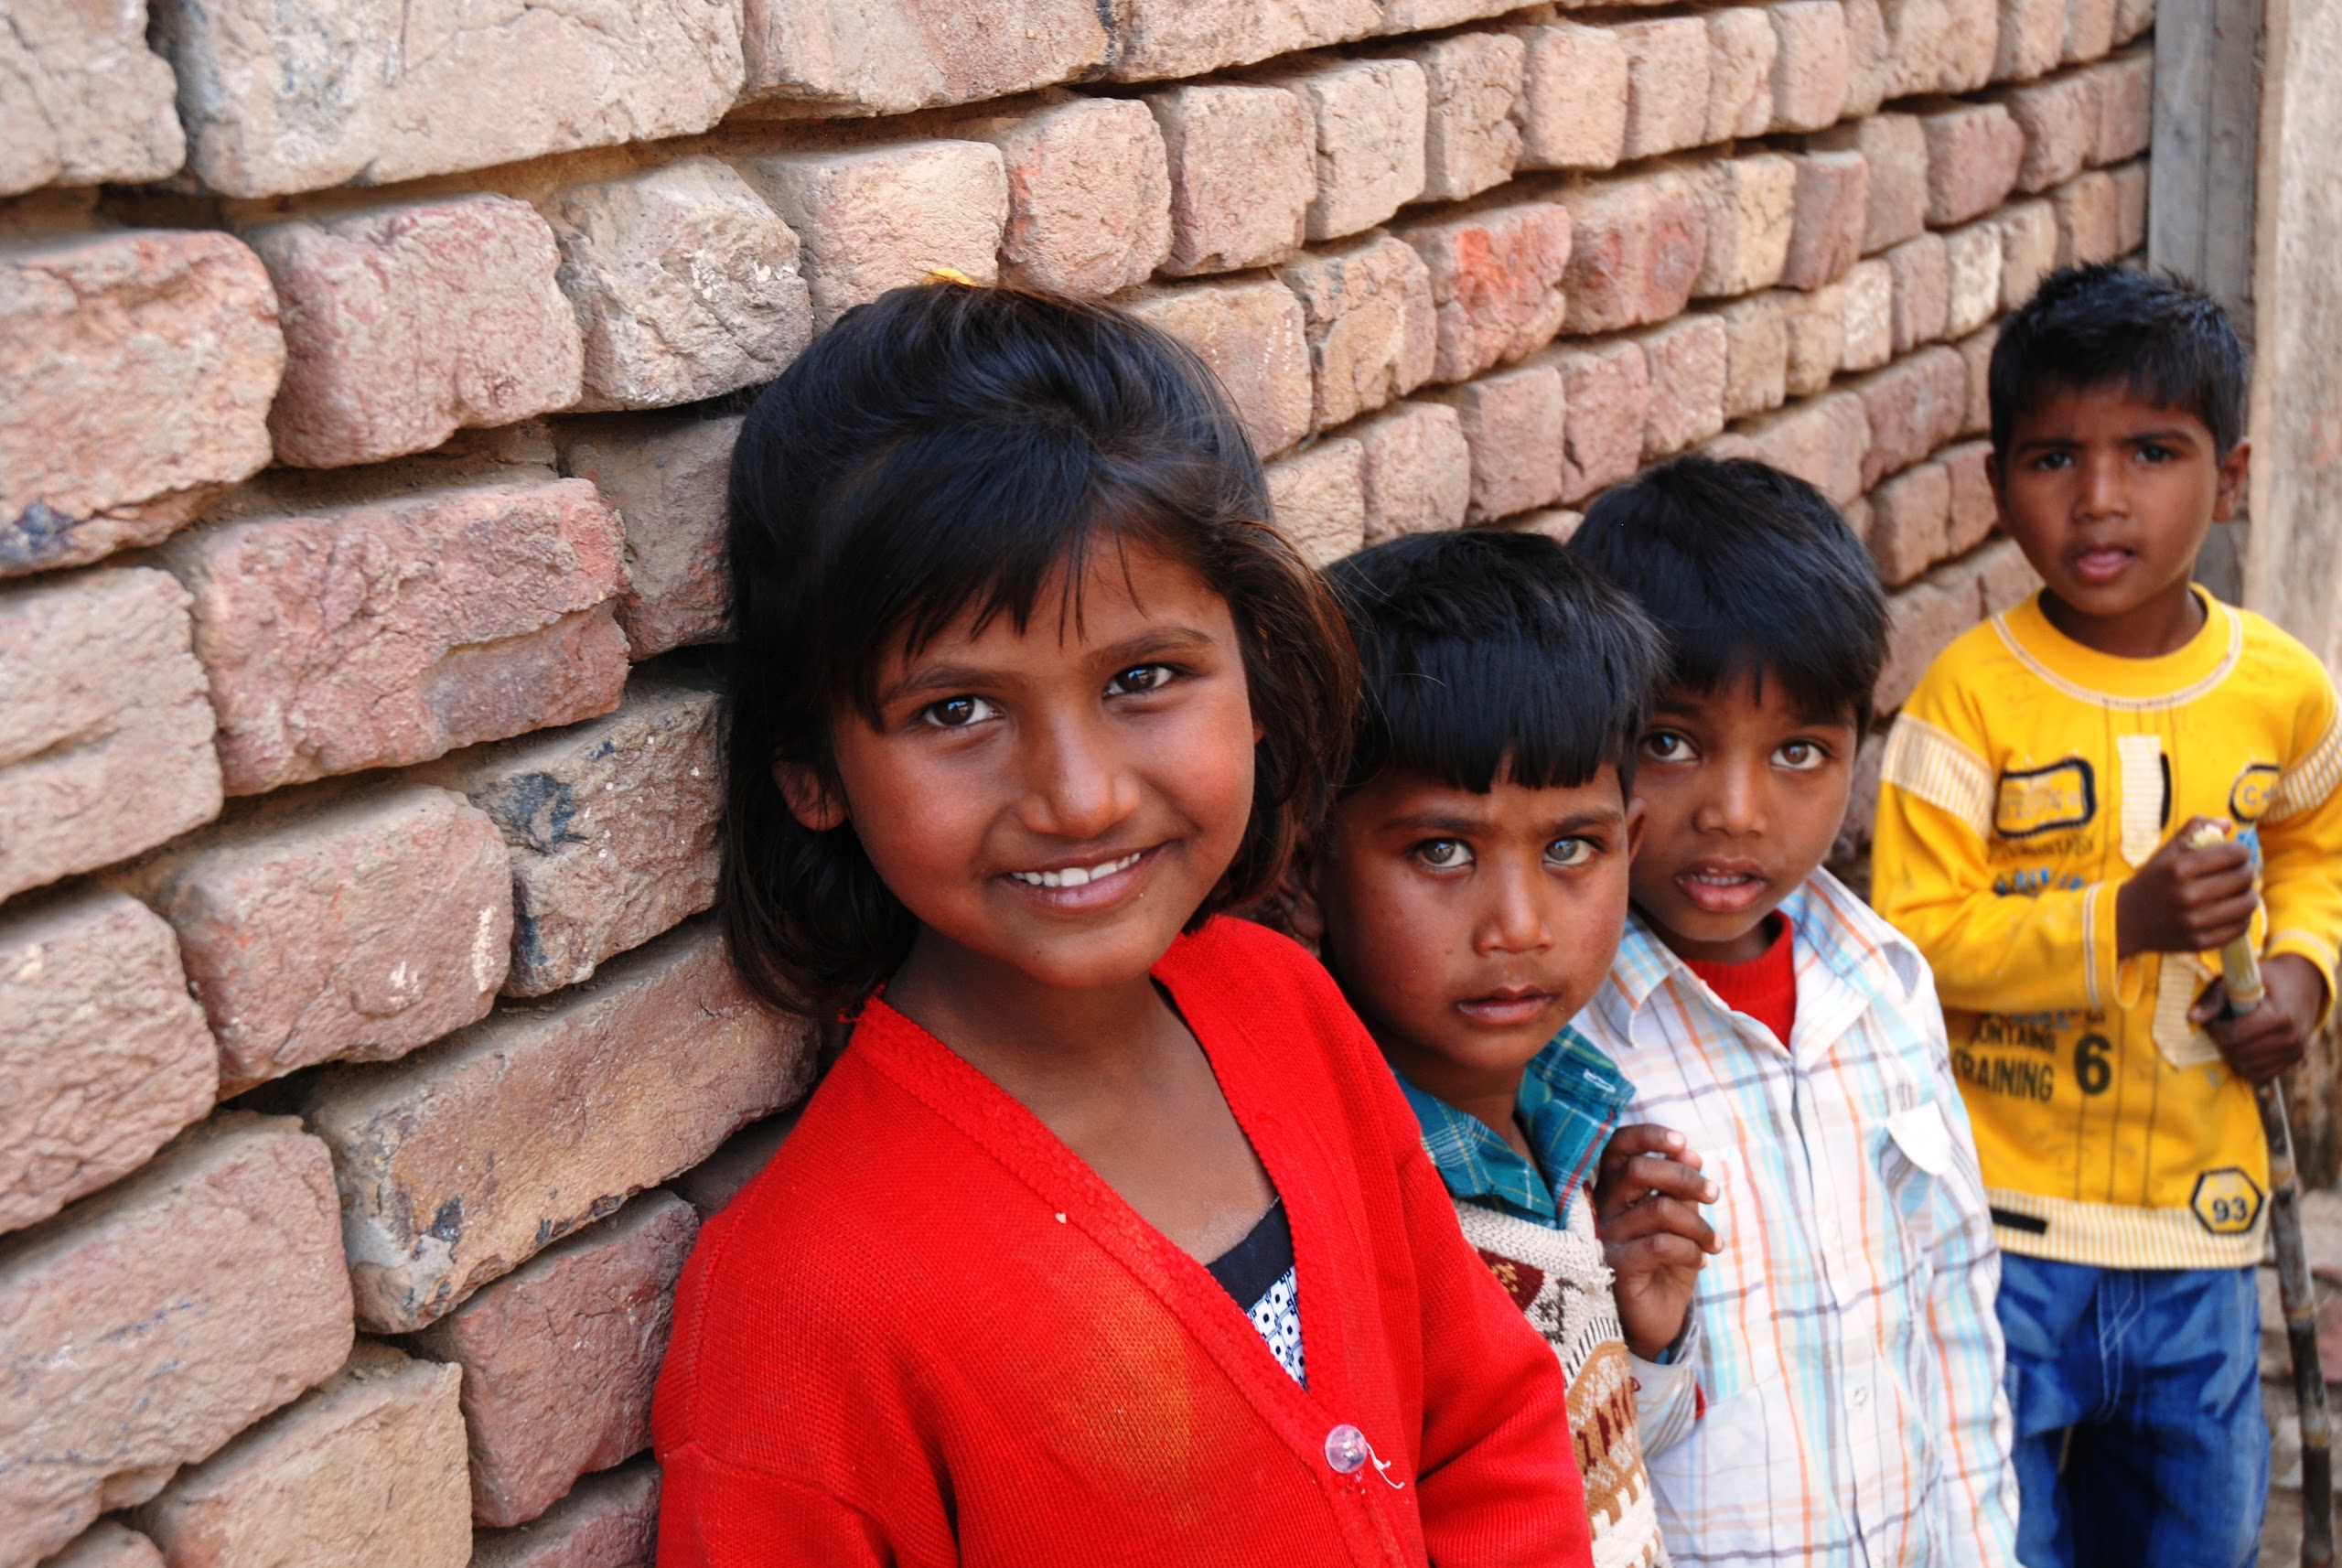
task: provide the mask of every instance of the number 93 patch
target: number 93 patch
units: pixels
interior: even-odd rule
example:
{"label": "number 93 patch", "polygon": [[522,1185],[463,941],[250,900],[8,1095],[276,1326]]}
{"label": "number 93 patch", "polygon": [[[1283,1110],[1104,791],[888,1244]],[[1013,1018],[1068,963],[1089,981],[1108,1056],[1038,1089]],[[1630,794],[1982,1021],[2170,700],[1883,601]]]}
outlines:
{"label": "number 93 patch", "polygon": [[2240,1167],[2223,1167],[2200,1174],[2189,1207],[2207,1230],[2222,1236],[2249,1232],[2259,1219],[2264,1196],[2261,1190]]}

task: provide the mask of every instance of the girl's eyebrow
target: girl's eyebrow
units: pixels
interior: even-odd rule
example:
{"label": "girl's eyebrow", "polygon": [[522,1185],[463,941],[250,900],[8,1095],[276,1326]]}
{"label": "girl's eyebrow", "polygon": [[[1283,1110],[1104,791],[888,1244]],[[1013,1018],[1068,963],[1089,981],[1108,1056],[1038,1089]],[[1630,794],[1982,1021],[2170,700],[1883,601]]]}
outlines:
{"label": "girl's eyebrow", "polygon": [[[998,669],[948,661],[921,665],[879,691],[877,701],[882,707],[916,695],[981,688],[1000,680]],[[1122,666],[1139,662],[1150,657],[1195,651],[1214,647],[1214,639],[1205,631],[1176,624],[1157,626],[1091,654],[1094,662]]]}

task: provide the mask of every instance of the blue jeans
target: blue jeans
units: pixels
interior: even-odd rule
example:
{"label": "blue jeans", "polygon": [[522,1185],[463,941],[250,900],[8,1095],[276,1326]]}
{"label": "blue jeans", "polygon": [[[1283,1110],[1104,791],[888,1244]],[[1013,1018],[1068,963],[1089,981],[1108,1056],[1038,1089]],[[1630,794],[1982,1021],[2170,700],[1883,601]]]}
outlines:
{"label": "blue jeans", "polygon": [[2102,1269],[2003,1254],[1998,1312],[2008,1347],[2005,1378],[2014,1419],[2014,1466],[2020,1490],[2018,1555],[2027,1568],[2126,1568],[2152,1562],[2158,1568],[2252,1568],[2267,1495],[2270,1445],[2258,1380],[2259,1302],[2252,1270],[2163,1271]]}

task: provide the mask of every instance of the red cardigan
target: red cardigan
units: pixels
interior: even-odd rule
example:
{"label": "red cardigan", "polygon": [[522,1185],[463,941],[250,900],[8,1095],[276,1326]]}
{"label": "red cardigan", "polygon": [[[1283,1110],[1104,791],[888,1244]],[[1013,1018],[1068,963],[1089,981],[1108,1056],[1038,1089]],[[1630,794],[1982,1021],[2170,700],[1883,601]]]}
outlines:
{"label": "red cardigan", "polygon": [[[705,1228],[679,1287],[671,1346],[657,1391],[653,1431],[662,1474],[661,1568],[704,1564],[1267,1565],[1590,1563],[1586,1520],[1555,1358],[1465,1242],[1408,1107],[1365,1032],[1318,965],[1283,937],[1224,918],[1176,943],[1155,969],[1208,1054],[1230,1106],[1287,1207],[1293,1233],[1308,1387],[1296,1385],[1206,1269],[1152,1228],[1032,1115],[936,1039],[878,1002],[769,1166]],[[1346,1477],[1327,1463],[1329,1432],[1359,1427],[1399,1490],[1369,1466]]]}

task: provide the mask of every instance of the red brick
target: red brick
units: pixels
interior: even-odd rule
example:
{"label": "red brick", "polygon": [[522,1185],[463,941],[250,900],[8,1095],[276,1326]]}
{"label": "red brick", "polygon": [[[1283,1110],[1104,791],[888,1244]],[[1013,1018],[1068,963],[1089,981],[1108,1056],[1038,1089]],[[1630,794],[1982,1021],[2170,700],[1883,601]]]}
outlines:
{"label": "red brick", "polygon": [[1534,533],[1552,539],[1556,542],[1567,544],[1585,522],[1583,511],[1556,508],[1527,513],[1508,521],[1508,526],[1518,532]]}
{"label": "red brick", "polygon": [[1986,328],[1952,345],[1963,359],[1968,390],[1966,407],[1960,432],[1963,435],[1979,435],[1990,429],[1989,364],[1997,334],[1994,328]]}
{"label": "red brick", "polygon": [[2025,137],[2025,152],[2018,171],[2016,189],[2036,194],[2067,181],[2091,162],[2100,139],[2101,121],[2098,80],[2091,71],[2074,71],[2006,91],[2000,98]]}
{"label": "red brick", "polygon": [[1723,413],[1727,421],[1778,408],[1786,399],[1789,346],[1789,328],[1778,294],[1767,293],[1735,301],[1716,312],[1727,333],[1726,372]]}
{"label": "red brick", "polygon": [[1841,508],[1851,505],[1863,491],[1864,457],[1869,442],[1862,401],[1852,393],[1840,392],[1813,398],[1753,421],[1710,449],[1732,443],[1733,446],[1717,454],[1750,456],[1809,481]]}
{"label": "red brick", "polygon": [[456,1369],[411,1359],[382,1344],[360,1342],[341,1371],[179,1477],[138,1515],[173,1568],[228,1568],[252,1563],[300,1563],[305,1568],[370,1568],[391,1562],[417,1568],[465,1568],[473,1546],[466,1505],[464,1438]]}
{"label": "red brick", "polygon": [[1707,243],[1705,213],[1697,188],[1679,170],[1662,169],[1652,173],[1593,183],[1564,193],[1574,233],[1565,283],[1565,328],[1574,334],[1590,334],[1664,320],[1683,311],[1704,261]]}
{"label": "red brick", "polygon": [[1762,135],[1772,127],[1775,96],[1773,79],[1779,48],[1771,16],[1758,6],[1732,6],[1704,14],[1710,48],[1708,111],[1702,137],[1703,145]]}
{"label": "red brick", "polygon": [[1520,8],[1514,0],[1384,0],[1384,13],[1378,30],[1386,34],[1423,32],[1475,20],[1495,17]]}
{"label": "red brick", "polygon": [[2056,212],[2049,202],[2038,199],[2014,203],[1994,217],[2002,237],[2001,303],[2004,309],[2016,309],[2028,300],[2056,265],[2059,230]]}
{"label": "red brick", "polygon": [[1526,168],[1608,169],[1620,160],[1625,144],[1629,68],[1625,47],[1614,30],[1560,20],[1516,29],[1526,47],[1522,112],[1523,148],[1520,163]]}
{"label": "red brick", "polygon": [[1641,455],[1646,462],[1670,456],[1717,434],[1724,426],[1723,402],[1727,372],[1728,337],[1722,322],[1711,315],[1689,315],[1636,335],[1650,368],[1650,391]]}
{"label": "red brick", "polygon": [[1944,449],[1937,457],[1948,475],[1949,488],[1945,553],[1949,556],[1961,556],[1985,540],[1998,522],[1997,509],[1989,477],[1990,447],[1989,441],[1968,441]]}
{"label": "red brick", "polygon": [[1886,97],[1896,64],[1880,0],[1843,0],[1842,13],[1848,59],[1847,88],[1841,117],[1855,120],[1876,113]]}
{"label": "red brick", "polygon": [[1809,145],[1817,150],[1861,153],[1867,166],[1862,252],[1875,254],[1921,233],[1927,224],[1928,151],[1924,132],[1918,117],[1908,113],[1885,113],[1842,125],[1812,139]]}
{"label": "red brick", "polygon": [[0,1232],[27,1226],[137,1168],[183,1127],[206,1114],[216,1097],[217,1049],[188,990],[170,929],[140,905],[118,893],[79,890],[61,898],[10,907],[0,919],[0,1015],[9,1025],[0,1035],[0,1081],[9,1086],[0,1103]]}
{"label": "red brick", "polygon": [[1961,565],[1972,571],[1978,595],[1977,615],[1984,618],[1999,614],[2025,600],[2042,586],[2042,580],[2014,541],[2004,539],[1987,544]]}
{"label": "red brick", "polygon": [[561,472],[591,482],[618,515],[623,531],[624,586],[615,612],[633,659],[641,660],[682,645],[723,640],[728,633],[728,580],[725,545],[725,498],[730,456],[742,423],[741,415],[709,418],[676,416],[564,421],[558,429]]}
{"label": "red brick", "polygon": [[1362,446],[1361,480],[1365,507],[1362,542],[1370,544],[1402,534],[1463,526],[1471,496],[1471,454],[1456,410],[1437,403],[1403,403],[1350,428]]}
{"label": "red brick", "polygon": [[1171,241],[1169,170],[1162,134],[1144,104],[1121,100],[1065,97],[1026,113],[984,118],[957,127],[961,134],[992,144],[1002,156],[1010,210],[1001,243],[1001,277],[1013,285],[1076,296],[1110,295],[1144,281],[1168,256]]}
{"label": "red brick", "polygon": [[1995,81],[2030,81],[2057,68],[2062,53],[2064,27],[2064,0],[1997,0],[1999,25],[1993,75]]}
{"label": "red brick", "polygon": [[[699,1220],[689,1204],[655,1189],[635,1198],[615,1216],[572,1235],[481,1291],[413,1341],[418,1352],[461,1368],[463,1421],[469,1441],[471,1516],[483,1526],[511,1527],[537,1518],[568,1492],[580,1476],[618,1464],[650,1446],[651,1392],[670,1335],[674,1283],[692,1249]],[[580,1366],[594,1369],[590,1380],[576,1375]]]}
{"label": "red brick", "polygon": [[174,927],[189,979],[219,1042],[220,1092],[224,1097],[322,1060],[393,1058],[485,1015],[504,977],[513,923],[504,847],[492,822],[455,795],[437,789],[394,787],[344,801],[242,821],[138,869],[127,881]]}
{"label": "red brick", "polygon": [[1325,429],[1381,406],[1423,384],[1436,367],[1437,323],[1428,269],[1414,248],[1387,234],[1373,234],[1340,247],[1305,253],[1280,270],[1279,277],[1301,303],[1314,388],[1312,428]]}
{"label": "red brick", "polygon": [[[1408,225],[1399,233],[1421,253],[1429,270],[1437,321],[1437,345],[1434,378],[1443,381],[1463,381],[1497,365],[1518,360],[1549,342],[1564,322],[1564,275],[1575,298],[1574,220],[1577,206],[1534,201],[1483,209],[1467,214]],[[1695,250],[1684,278],[1685,288],[1698,262]]]}
{"label": "red brick", "polygon": [[1297,454],[1265,467],[1273,519],[1279,531],[1315,565],[1326,565],[1361,548],[1365,536],[1364,446],[1357,438],[1345,437],[1317,442]]}
{"label": "red brick", "polygon": [[601,962],[661,933],[713,903],[715,886],[715,826],[720,788],[715,749],[717,693],[704,679],[646,669],[633,674],[617,712],[580,725],[468,751],[427,769],[421,775],[461,792],[489,820],[498,881],[510,889],[509,996],[535,996],[586,981]]}
{"label": "red brick", "polygon": [[1198,283],[1126,297],[1119,302],[1133,315],[1186,343],[1217,376],[1260,455],[1266,457],[1286,449],[1309,432],[1315,396],[1302,306],[1292,293],[1273,279]]}
{"label": "red brick", "polygon": [[577,1227],[610,1213],[628,1196],[704,1159],[732,1131],[801,1095],[811,1066],[803,1024],[762,1011],[739,990],[714,928],[701,920],[603,967],[594,984],[538,1006],[510,1008],[408,1060],[374,1068],[335,1068],[301,1083],[303,1114],[333,1151],[345,1206],[344,1227],[360,1321],[379,1332],[422,1328]]}
{"label": "red brick", "polygon": [[871,115],[996,98],[1095,73],[1112,59],[1113,44],[1104,16],[1088,0],[1025,0],[1008,26],[981,5],[962,0],[886,0],[844,10],[817,0],[749,0],[745,8],[746,98],[777,98],[817,111]]}
{"label": "red brick", "polygon": [[767,1166],[801,1115],[801,1105],[744,1127],[707,1159],[674,1178],[668,1187],[689,1204],[703,1221],[723,1209]]}
{"label": "red brick", "polygon": [[1561,497],[1564,413],[1562,379],[1556,370],[1542,363],[1503,372],[1442,391],[1436,396],[1456,409],[1470,452],[1470,485],[1466,523],[1477,524],[1551,504]]}
{"label": "red brick", "polygon": [[1799,156],[1791,237],[1781,281],[1793,287],[1810,291],[1842,278],[1861,256],[1867,220],[1868,162],[1859,152],[1816,152]]}
{"label": "red brick", "polygon": [[149,1539],[108,1520],[102,1520],[87,1530],[62,1552],[43,1561],[42,1568],[164,1568],[163,1559]]}
{"label": "red brick", "polygon": [[1552,361],[1563,377],[1564,408],[1562,500],[1574,503],[1632,476],[1639,465],[1652,395],[1650,363],[1639,344],[1629,338],[1601,343],[1563,345],[1552,351]]}
{"label": "red brick", "polygon": [[1413,59],[1341,61],[1273,80],[1297,96],[1311,122],[1314,139],[1315,194],[1306,211],[1308,239],[1319,242],[1352,234],[1385,220],[1424,192],[1428,91],[1423,68]]}
{"label": "red brick", "polygon": [[1928,111],[1920,116],[1928,145],[1928,222],[1939,227],[1961,223],[1999,205],[2014,187],[2025,153],[2025,135],[2004,106],[1997,103],[1958,103]]}
{"label": "red brick", "polygon": [[2121,53],[2091,68],[2088,73],[2097,87],[2099,123],[2090,161],[2098,166],[2116,164],[2147,152],[2152,137],[2154,99],[2154,58],[2152,48],[2136,48]]}
{"label": "red brick", "polygon": [[1902,354],[1945,336],[1950,320],[1951,282],[1949,252],[1943,236],[1929,231],[1888,250],[1884,258],[1892,274],[1892,342],[1894,353]]}
{"label": "red brick", "polygon": [[2127,44],[2143,35],[2154,23],[2155,8],[2154,0],[2115,0],[2112,43],[2118,46]]}
{"label": "red brick", "polygon": [[100,6],[49,5],[11,14],[5,70],[13,85],[0,110],[0,196],[14,195],[52,183],[78,186],[157,180],[176,172],[185,156],[185,140],[175,108],[176,81],[169,66],[147,48],[145,5],[135,3]]}
{"label": "red brick", "polygon": [[2141,159],[2108,170],[2116,187],[2118,211],[2118,242],[2121,254],[2131,255],[2141,250],[2146,242],[2149,192],[2149,178],[2146,160]]}
{"label": "red brick", "polygon": [[951,270],[987,285],[997,279],[999,252],[1010,211],[1005,164],[998,148],[977,141],[940,140],[777,155],[749,161],[740,170],[800,239],[800,264],[808,279],[814,331],[826,330],[845,310],[898,286],[921,283],[939,269]]}
{"label": "red brick", "polygon": [[1793,132],[1821,130],[1834,124],[1849,108],[1851,58],[1846,9],[1833,0],[1782,0],[1767,7],[1776,33],[1777,49],[1774,71],[1774,129]]}
{"label": "red brick", "polygon": [[571,1494],[535,1522],[510,1530],[477,1532],[471,1568],[651,1568],[656,1551],[659,1472],[647,1461],[582,1478]]}
{"label": "red brick", "polygon": [[1845,288],[1842,283],[1810,293],[1782,290],[1771,295],[1780,306],[1785,334],[1784,391],[1788,397],[1808,396],[1824,390],[1841,368],[1845,349]]}
{"label": "red brick", "polygon": [[1842,300],[1843,344],[1840,370],[1861,371],[1882,367],[1893,358],[1893,270],[1884,259],[1875,258],[1858,263],[1838,285]]}
{"label": "red brick", "polygon": [[1524,148],[1518,116],[1524,89],[1525,48],[1521,39],[1501,32],[1466,32],[1419,44],[1405,53],[1423,70],[1427,91],[1423,200],[1449,200],[1466,199],[1509,180]]}
{"label": "red brick", "polygon": [[1707,235],[1703,263],[1694,285],[1694,295],[1706,298],[1736,296],[1768,288],[1779,281],[1786,265],[1792,232],[1799,170],[1795,160],[1771,152],[1716,159],[1697,168],[1692,176],[1702,200]]}
{"label": "red brick", "polygon": [[2093,61],[2105,56],[2113,48],[2118,0],[2067,0],[2062,59],[2068,64]]}
{"label": "red brick", "polygon": [[1949,283],[1946,334],[1962,338],[1991,321],[2001,309],[2002,238],[2000,228],[1990,220],[1981,220],[1944,234]]}
{"label": "red brick", "polygon": [[1960,565],[1942,568],[1888,596],[1888,639],[1886,659],[1874,694],[1874,709],[1882,715],[1899,708],[1939,653],[1978,620],[1977,592],[1971,576]]}
{"label": "red brick", "polygon": [[1947,553],[1950,482],[1948,471],[1940,463],[1920,463],[1881,483],[1869,496],[1873,514],[1865,540],[1882,581],[1892,586],[1911,581]]}
{"label": "red brick", "polygon": [[[173,542],[166,555],[195,596],[195,643],[221,719],[219,747],[229,790],[246,794],[351,769],[420,762],[465,745],[604,713],[616,703],[628,660],[613,616],[622,537],[618,521],[586,481],[544,479],[428,491],[303,516],[257,517]],[[428,574],[403,569],[419,560],[435,564]]]}
{"label": "red brick", "polygon": [[1881,0],[1880,8],[1886,33],[1890,63],[1884,91],[1889,100],[1927,92],[1964,92],[1982,87],[1990,79],[1999,40],[1996,0]]}
{"label": "red brick", "polygon": [[[222,488],[263,467],[271,455],[266,416],[285,361],[274,295],[258,259],[232,237],[214,232],[132,231],[0,247],[0,387],[7,388],[8,416],[0,422],[0,577],[91,562],[117,549],[156,542],[190,518]],[[95,7],[62,7],[59,15],[95,14]]]}
{"label": "red brick", "polygon": [[0,1475],[0,1538],[12,1568],[32,1563],[70,1541],[103,1511],[152,1498],[178,1466],[199,1459],[340,1366],[351,1347],[349,1288],[328,1151],[290,1120],[228,1112],[190,1132],[139,1173],[15,1240],[0,1264],[0,1430],[9,1433],[12,1462]]}
{"label": "red brick", "polygon": [[203,671],[190,653],[187,593],[165,574],[142,568],[99,568],[0,592],[0,897],[134,854],[216,815],[222,800],[212,711],[205,696]]}
{"label": "red brick", "polygon": [[1703,145],[1710,95],[1710,48],[1706,27],[1700,17],[1689,16],[1624,22],[1615,26],[1629,61],[1629,90],[1623,156],[1628,161]]}
{"label": "red brick", "polygon": [[1864,488],[1922,459],[1960,435],[1967,397],[1966,365],[1958,352],[1940,347],[1925,349],[1861,380],[1853,387],[1861,398],[1869,423],[1870,443],[1864,468]]}
{"label": "red brick", "polygon": [[287,362],[270,423],[278,458],[299,467],[324,467],[367,463],[436,446],[460,427],[501,425],[572,404],[582,392],[583,341],[577,319],[555,283],[560,258],[554,233],[532,208],[510,198],[482,193],[364,210],[320,220],[287,220],[254,228],[245,236],[265,264],[282,305]]}
{"label": "red brick", "polygon": [[1123,0],[1116,5],[1115,50],[1108,76],[1120,81],[1152,81],[1198,75],[1224,67],[1248,64],[1279,55],[1361,38],[1385,29],[1381,8],[1371,0],[1290,0],[1285,4],[1264,5],[1254,0]]}
{"label": "red brick", "polygon": [[2104,170],[2092,170],[2055,189],[2050,198],[2057,226],[2057,263],[2060,266],[2115,260],[2122,253],[2122,195],[2112,177]]}
{"label": "red brick", "polygon": [[1227,272],[1278,263],[1298,252],[1305,238],[1306,215],[1315,197],[1315,128],[1299,98],[1281,88],[1259,86],[1183,86],[1150,95],[1146,101],[1160,128],[1168,156],[1173,244],[1161,270],[1176,275]]}

